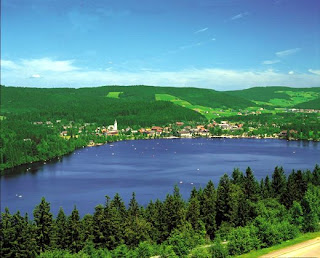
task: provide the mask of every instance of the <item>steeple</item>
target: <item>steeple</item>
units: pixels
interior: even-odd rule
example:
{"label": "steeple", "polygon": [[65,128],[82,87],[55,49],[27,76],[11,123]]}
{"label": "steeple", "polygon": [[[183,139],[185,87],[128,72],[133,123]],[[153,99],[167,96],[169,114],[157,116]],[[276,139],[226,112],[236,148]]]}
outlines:
{"label": "steeple", "polygon": [[117,121],[115,119],[113,130],[117,131]]}

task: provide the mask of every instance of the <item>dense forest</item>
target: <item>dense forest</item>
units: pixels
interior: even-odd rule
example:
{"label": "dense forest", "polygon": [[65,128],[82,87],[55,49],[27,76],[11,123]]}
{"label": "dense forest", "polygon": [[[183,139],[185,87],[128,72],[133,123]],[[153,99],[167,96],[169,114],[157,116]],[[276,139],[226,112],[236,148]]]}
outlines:
{"label": "dense forest", "polygon": [[249,167],[244,173],[235,168],[231,177],[223,174],[217,188],[210,180],[204,189],[193,189],[188,200],[183,200],[179,192],[179,188],[175,186],[172,194],[168,194],[164,201],[152,201],[145,207],[140,206],[137,201],[134,192],[127,208],[118,193],[112,199],[107,195],[105,204],[96,206],[94,214],[88,214],[81,218],[76,206],[70,215],[65,214],[62,207],[55,218],[50,211],[50,204],[43,198],[33,211],[33,219],[30,221],[28,214],[23,215],[19,213],[11,214],[7,208],[2,214],[0,240],[1,257],[32,257],[38,255],[42,257],[106,257],[149,257],[157,254],[163,257],[227,257],[274,245],[295,237],[301,232],[311,232],[319,230],[320,214],[320,168],[317,164],[313,171],[292,171],[287,177],[281,167],[276,167],[271,178],[267,177],[258,182]]}

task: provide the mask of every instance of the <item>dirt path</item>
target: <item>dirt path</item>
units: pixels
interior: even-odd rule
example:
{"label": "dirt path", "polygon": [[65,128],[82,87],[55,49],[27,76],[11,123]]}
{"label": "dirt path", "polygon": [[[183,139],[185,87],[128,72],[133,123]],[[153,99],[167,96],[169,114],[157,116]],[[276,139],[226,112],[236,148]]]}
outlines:
{"label": "dirt path", "polygon": [[272,252],[266,255],[261,256],[262,258],[273,257],[277,257],[281,258],[288,257],[309,257],[307,258],[316,257],[320,257],[320,237],[317,237],[317,238],[300,243],[277,251]]}

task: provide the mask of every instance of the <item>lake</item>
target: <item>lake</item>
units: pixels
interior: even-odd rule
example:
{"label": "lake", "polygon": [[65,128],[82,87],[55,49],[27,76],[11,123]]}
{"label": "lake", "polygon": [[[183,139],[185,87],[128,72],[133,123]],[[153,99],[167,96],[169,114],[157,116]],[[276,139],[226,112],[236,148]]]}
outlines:
{"label": "lake", "polygon": [[1,176],[1,211],[7,206],[13,212],[20,210],[23,214],[27,212],[31,215],[33,208],[40,202],[42,195],[50,202],[52,211],[55,215],[61,205],[69,215],[75,204],[79,210],[81,215],[94,212],[94,206],[105,203],[105,195],[112,197],[118,192],[127,205],[134,191],[139,204],[146,205],[150,200],[163,199],[171,192],[177,183],[184,198],[188,198],[190,192],[193,187],[204,187],[210,179],[217,185],[221,176],[225,173],[231,175],[234,168],[239,168],[244,172],[249,165],[258,180],[267,175],[272,175],[275,166],[283,166],[286,173],[290,173],[293,169],[313,169],[316,163],[320,164],[320,143],[304,141],[292,141],[269,139],[225,139],[221,138],[211,139],[199,138],[197,139],[173,139],[125,141],[94,147],[89,147],[78,150],[56,161],[19,168],[15,170],[9,175]]}

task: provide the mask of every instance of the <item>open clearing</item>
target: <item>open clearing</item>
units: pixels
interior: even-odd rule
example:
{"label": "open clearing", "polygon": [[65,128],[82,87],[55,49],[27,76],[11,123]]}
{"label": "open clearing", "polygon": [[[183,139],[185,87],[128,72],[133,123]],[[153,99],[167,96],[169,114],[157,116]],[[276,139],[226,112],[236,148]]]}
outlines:
{"label": "open clearing", "polygon": [[124,92],[109,92],[107,96],[107,97],[112,98],[119,98],[119,95]]}

